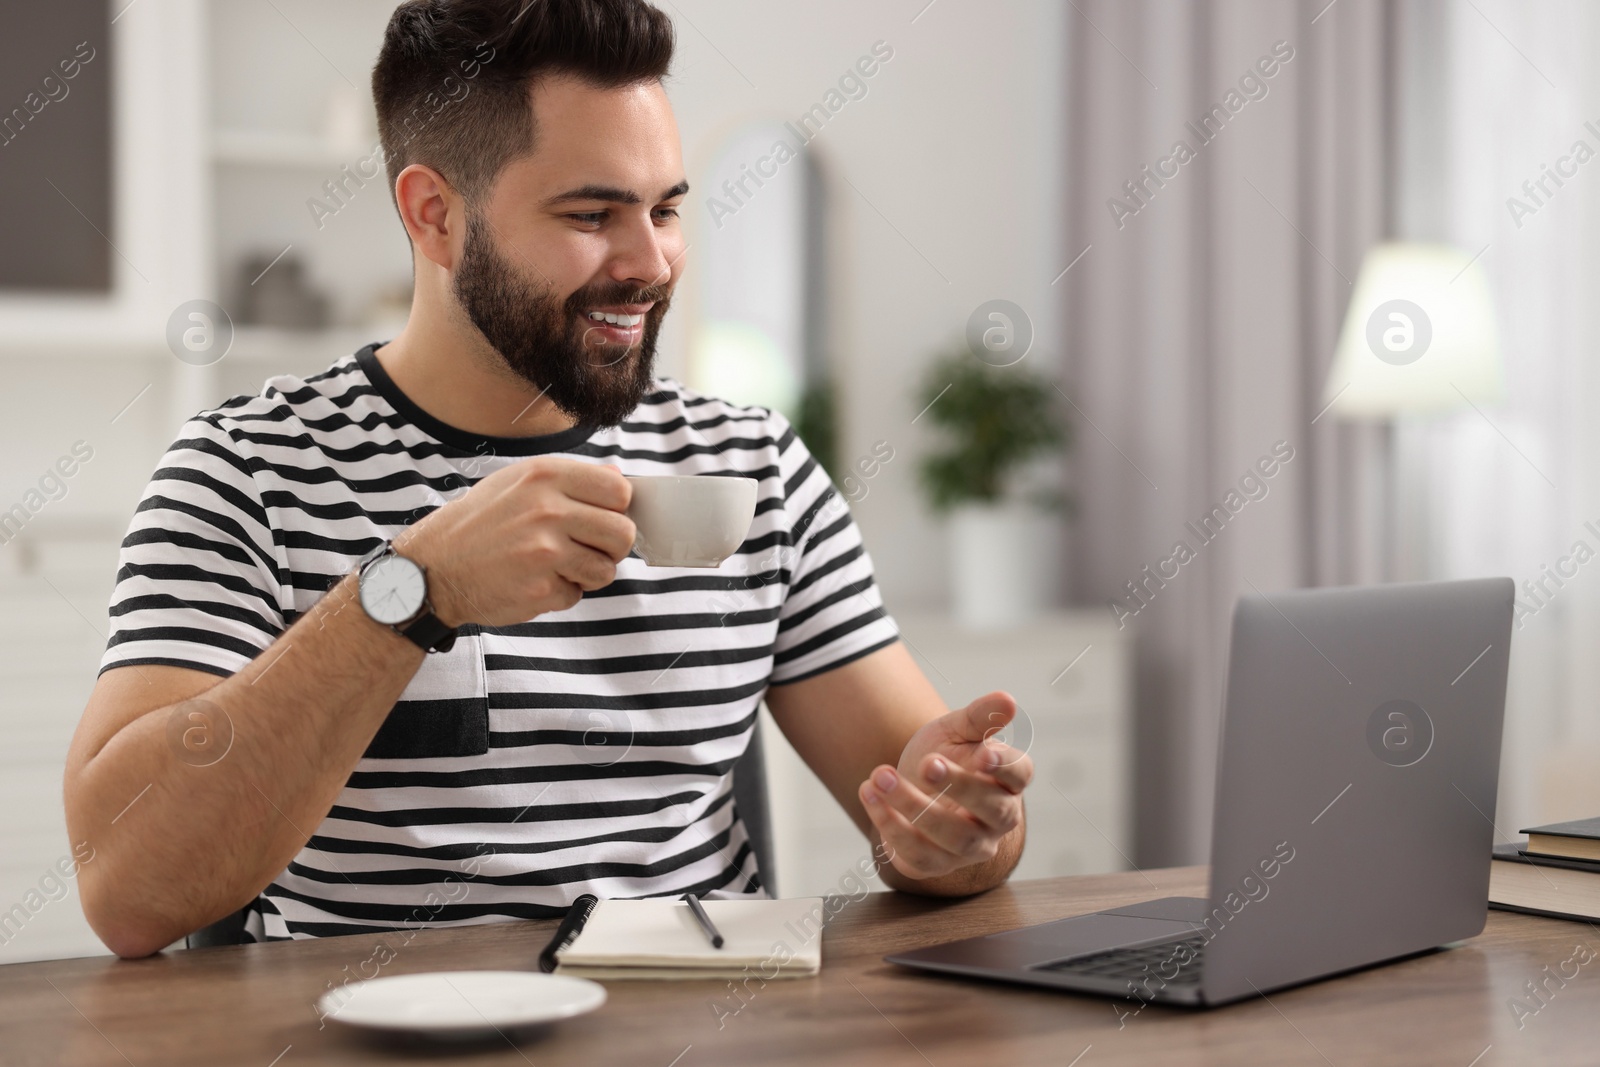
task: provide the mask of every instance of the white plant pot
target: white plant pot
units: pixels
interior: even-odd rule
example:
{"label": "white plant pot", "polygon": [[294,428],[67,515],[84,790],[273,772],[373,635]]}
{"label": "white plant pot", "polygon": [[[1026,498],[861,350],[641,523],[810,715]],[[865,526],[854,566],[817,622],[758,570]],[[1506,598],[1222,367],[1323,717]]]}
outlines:
{"label": "white plant pot", "polygon": [[970,629],[997,629],[1020,624],[1053,608],[1059,583],[1062,525],[1060,518],[1024,504],[1014,503],[999,505],[964,505],[951,510],[949,529],[952,569],[953,615],[958,623]]}

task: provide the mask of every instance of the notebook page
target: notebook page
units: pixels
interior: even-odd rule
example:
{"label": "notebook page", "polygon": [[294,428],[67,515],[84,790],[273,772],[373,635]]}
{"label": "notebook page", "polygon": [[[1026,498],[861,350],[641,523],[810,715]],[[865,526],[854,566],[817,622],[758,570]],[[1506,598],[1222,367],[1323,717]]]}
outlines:
{"label": "notebook page", "polygon": [[726,942],[721,950],[713,948],[685,902],[675,898],[600,901],[577,939],[559,956],[563,966],[634,966],[735,967],[760,964],[782,954],[777,946],[784,945],[793,966],[808,970],[820,965],[822,900],[814,897],[773,900],[708,900],[701,903]]}

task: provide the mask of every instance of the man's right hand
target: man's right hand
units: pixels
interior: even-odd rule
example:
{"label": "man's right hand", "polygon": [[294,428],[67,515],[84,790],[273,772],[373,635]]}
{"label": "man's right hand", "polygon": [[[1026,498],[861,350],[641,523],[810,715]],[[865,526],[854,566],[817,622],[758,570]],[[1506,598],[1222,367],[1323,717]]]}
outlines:
{"label": "man's right hand", "polygon": [[[415,645],[379,631],[355,605],[357,583],[346,577],[233,676],[223,680],[197,669],[151,665],[118,667],[101,673],[69,752],[65,776],[65,805],[70,837],[96,850],[79,875],[79,892],[90,924],[113,951],[128,957],[144,956],[248,903],[292,861],[308,839],[300,828],[319,825],[424,656]],[[540,456],[499,470],[396,537],[396,549],[427,568],[435,611],[448,624],[510,625],[575,604],[583,593],[609,584],[634,541],[634,525],[625,515],[632,488],[616,468]],[[175,752],[171,725],[193,698],[201,698],[241,739],[209,773]]]}
{"label": "man's right hand", "polygon": [[468,623],[496,626],[525,622],[540,614],[572,607],[584,594],[612,583],[618,563],[627,556],[635,541],[635,525],[625,514],[633,488],[617,468],[561,458],[536,457],[501,468],[394,539],[395,550],[426,568],[435,615],[452,627]]}

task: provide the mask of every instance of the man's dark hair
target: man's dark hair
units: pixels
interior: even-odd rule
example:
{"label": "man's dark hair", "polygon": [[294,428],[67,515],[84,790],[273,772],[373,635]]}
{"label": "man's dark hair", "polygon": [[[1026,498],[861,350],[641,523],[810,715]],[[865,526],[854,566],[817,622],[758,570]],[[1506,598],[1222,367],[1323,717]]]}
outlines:
{"label": "man's dark hair", "polygon": [[486,193],[503,166],[533,150],[537,130],[529,99],[530,87],[544,75],[574,75],[598,87],[611,88],[665,78],[674,50],[674,31],[668,16],[644,0],[405,0],[392,14],[372,76],[372,87],[391,192],[399,172],[414,162],[436,169],[463,195],[473,199]]}

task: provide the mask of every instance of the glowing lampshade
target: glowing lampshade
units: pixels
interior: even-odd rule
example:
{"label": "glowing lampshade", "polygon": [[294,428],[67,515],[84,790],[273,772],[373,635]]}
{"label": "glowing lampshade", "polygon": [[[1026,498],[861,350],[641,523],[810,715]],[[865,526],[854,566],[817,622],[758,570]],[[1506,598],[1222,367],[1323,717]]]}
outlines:
{"label": "glowing lampshade", "polygon": [[1469,405],[1499,404],[1504,398],[1503,371],[1487,278],[1479,265],[1460,250],[1443,244],[1385,243],[1371,249],[1364,260],[1347,312],[1323,397],[1335,416],[1346,419],[1386,419],[1405,414],[1439,413]]}

